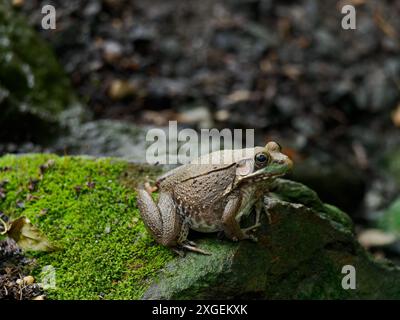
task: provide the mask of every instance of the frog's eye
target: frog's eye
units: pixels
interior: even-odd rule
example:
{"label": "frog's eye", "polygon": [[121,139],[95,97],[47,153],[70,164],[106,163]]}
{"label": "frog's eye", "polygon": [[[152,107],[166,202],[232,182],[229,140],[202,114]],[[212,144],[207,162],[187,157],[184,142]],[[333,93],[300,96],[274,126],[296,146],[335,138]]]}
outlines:
{"label": "frog's eye", "polygon": [[255,155],[255,161],[258,166],[263,166],[267,164],[269,159],[269,156],[267,154],[263,153],[259,153]]}

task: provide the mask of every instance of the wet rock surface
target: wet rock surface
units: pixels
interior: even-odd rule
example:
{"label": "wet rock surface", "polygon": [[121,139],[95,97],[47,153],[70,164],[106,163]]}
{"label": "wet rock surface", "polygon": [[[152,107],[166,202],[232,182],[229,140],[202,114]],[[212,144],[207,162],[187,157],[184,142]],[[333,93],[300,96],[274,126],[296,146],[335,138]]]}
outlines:
{"label": "wet rock surface", "polygon": [[[387,261],[377,261],[364,250],[354,238],[352,222],[346,214],[334,207],[322,203],[314,192],[301,184],[283,180],[278,180],[273,190],[275,194],[265,199],[265,205],[271,217],[271,224],[264,219],[261,229],[257,231],[258,243],[244,241],[237,243],[207,239],[198,241],[200,247],[210,252],[211,256],[189,254],[184,258],[174,260],[165,267],[160,276],[144,294],[143,299],[224,299],[241,298],[264,299],[346,299],[350,298],[377,299],[396,299],[400,298],[399,283],[400,269]],[[345,265],[353,266],[356,270],[356,284],[354,289],[347,289],[342,284],[347,273],[342,271]]]}

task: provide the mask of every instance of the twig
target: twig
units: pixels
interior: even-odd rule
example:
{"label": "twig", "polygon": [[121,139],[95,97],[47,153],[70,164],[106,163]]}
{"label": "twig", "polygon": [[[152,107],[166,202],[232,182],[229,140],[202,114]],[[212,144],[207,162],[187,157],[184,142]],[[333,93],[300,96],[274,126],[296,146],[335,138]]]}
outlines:
{"label": "twig", "polygon": [[4,231],[0,232],[0,235],[4,235],[8,232],[9,228],[8,224],[1,218],[0,217],[0,222],[2,223],[4,227]]}

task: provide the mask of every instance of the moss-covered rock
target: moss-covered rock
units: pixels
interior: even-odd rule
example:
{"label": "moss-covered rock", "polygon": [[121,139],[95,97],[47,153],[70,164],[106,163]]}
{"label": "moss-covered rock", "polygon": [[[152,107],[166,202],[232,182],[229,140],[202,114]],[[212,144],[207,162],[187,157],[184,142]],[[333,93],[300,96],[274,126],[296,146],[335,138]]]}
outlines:
{"label": "moss-covered rock", "polygon": [[[184,259],[171,261],[162,272],[163,276],[145,294],[145,298],[150,299],[241,298],[276,299],[344,299],[365,298],[369,299],[400,298],[400,269],[389,263],[377,262],[356,242],[348,216],[335,207],[321,204],[314,192],[303,185],[279,179],[276,191],[280,191],[279,198],[289,198],[298,203],[285,202],[274,197],[264,199],[272,220],[270,225],[265,221],[257,234],[259,243],[242,242],[234,244],[225,241],[218,243],[211,238],[198,242],[203,248],[213,253],[211,257],[191,255]],[[346,265],[354,266],[356,273],[356,289],[343,290],[342,283],[344,275],[341,269]],[[305,206],[301,198],[294,199],[294,192],[301,194],[310,207]]]}
{"label": "moss-covered rock", "polygon": [[[107,159],[96,160],[87,158],[59,157],[52,155],[33,155],[24,157],[8,156],[0,158],[0,181],[9,181],[4,186],[5,199],[0,200],[0,210],[13,218],[24,215],[28,217],[60,250],[50,253],[35,253],[36,265],[33,273],[40,281],[40,272],[44,266],[51,265],[56,269],[56,289],[47,291],[50,299],[136,299],[141,297],[149,281],[166,262],[173,257],[170,251],[160,246],[156,246],[145,230],[135,206],[135,193],[127,183],[150,173],[145,167],[137,167],[117,160]],[[135,173],[133,177],[128,172]]]}
{"label": "moss-covered rock", "polygon": [[51,50],[26,22],[24,18],[11,9],[10,0],[0,1],[0,106],[1,110],[0,125],[0,140],[16,142],[25,140],[36,141],[44,139],[61,127],[63,120],[67,115],[69,109],[80,109],[67,78]]}
{"label": "moss-covered rock", "polygon": [[[21,157],[7,156],[0,158],[0,181],[9,181],[2,184],[5,197],[0,203],[0,210],[13,218],[25,215],[60,249],[49,253],[28,253],[37,260],[32,272],[39,281],[41,268],[49,264],[56,269],[56,288],[46,290],[50,299],[135,299],[260,298],[315,298],[400,298],[400,270],[389,263],[376,262],[362,249],[353,236],[351,222],[345,213],[321,202],[315,192],[300,184],[285,180],[278,180],[265,200],[271,219],[269,224],[264,216],[263,225],[257,235],[259,239],[258,243],[246,241],[236,243],[226,240],[218,240],[216,235],[197,234],[196,240],[201,248],[211,252],[211,256],[189,253],[183,258],[173,255],[169,250],[156,244],[146,231],[137,211],[134,186],[146,177],[153,178],[161,172],[151,167],[135,165],[116,159],[98,159],[78,157],[59,157],[52,155],[29,155]],[[341,285],[344,275],[341,268],[345,265],[353,265],[356,270],[356,289],[344,290]]]}

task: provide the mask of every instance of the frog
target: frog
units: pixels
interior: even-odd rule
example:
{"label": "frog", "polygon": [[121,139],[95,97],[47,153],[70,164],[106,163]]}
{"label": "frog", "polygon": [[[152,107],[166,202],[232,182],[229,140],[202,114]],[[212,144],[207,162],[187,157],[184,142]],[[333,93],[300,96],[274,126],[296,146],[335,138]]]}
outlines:
{"label": "frog", "polygon": [[[265,146],[258,146],[251,148],[218,150],[199,157],[168,172],[157,179],[156,184],[159,193],[157,202],[152,198],[151,193],[142,186],[137,189],[137,205],[144,224],[158,244],[169,247],[181,255],[183,251],[191,251],[203,254],[210,253],[198,247],[195,242],[188,240],[189,230],[207,233],[218,232],[223,234],[232,241],[249,240],[257,241],[255,231],[261,226],[260,219],[263,207],[263,194],[268,192],[268,188],[276,178],[284,175],[292,169],[293,163],[291,159],[283,153],[280,144],[270,140]],[[254,209],[256,215],[254,224],[246,228],[241,228],[240,223],[243,218],[249,216]]]}

